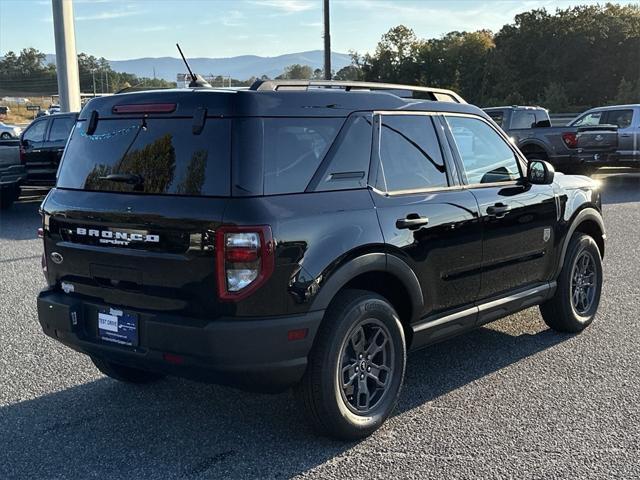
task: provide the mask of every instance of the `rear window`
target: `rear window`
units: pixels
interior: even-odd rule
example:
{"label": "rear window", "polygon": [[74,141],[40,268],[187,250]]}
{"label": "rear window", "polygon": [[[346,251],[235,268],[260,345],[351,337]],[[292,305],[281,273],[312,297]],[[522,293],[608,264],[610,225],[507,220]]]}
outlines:
{"label": "rear window", "polygon": [[515,110],[512,114],[511,129],[527,129],[535,127],[536,121],[535,113],[531,111]]}
{"label": "rear window", "polygon": [[501,127],[504,127],[504,112],[502,111],[491,111],[486,113]]}
{"label": "rear window", "polygon": [[[156,194],[175,194],[217,196],[229,196],[231,126],[228,119],[207,119],[201,134],[195,135],[192,130],[193,119],[99,119],[95,132],[89,136],[86,132],[87,122],[82,120],[76,124],[64,156],[57,185],[63,188],[103,191],[126,192]],[[139,180],[130,182],[114,181],[106,178],[111,175],[130,176]]]}
{"label": "rear window", "polygon": [[235,120],[233,145],[234,195],[271,195],[304,192],[306,188],[334,141],[344,121],[344,118],[310,118],[289,117],[285,118],[240,118]]}

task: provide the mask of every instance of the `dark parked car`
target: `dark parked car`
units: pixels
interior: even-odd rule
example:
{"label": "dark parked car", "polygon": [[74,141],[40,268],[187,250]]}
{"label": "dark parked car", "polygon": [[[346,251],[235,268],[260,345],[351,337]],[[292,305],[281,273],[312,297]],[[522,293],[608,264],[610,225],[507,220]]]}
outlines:
{"label": "dark parked car", "polygon": [[618,145],[617,125],[597,125],[589,124],[552,127],[548,111],[542,107],[522,106],[484,108],[485,112],[509,135],[514,143],[527,158],[546,160],[553,164],[556,169],[564,172],[589,175],[601,166],[609,165],[613,162]]}
{"label": "dark parked car", "polygon": [[20,187],[26,177],[26,172],[24,166],[20,164],[18,151],[19,140],[4,140],[0,139],[0,209],[5,209],[10,208],[20,195]]}
{"label": "dark parked car", "polygon": [[20,138],[20,151],[21,161],[28,173],[26,183],[30,185],[45,186],[55,186],[56,175],[65,145],[79,113],[61,113],[37,118],[25,129]]}
{"label": "dark parked car", "polygon": [[407,352],[441,341],[536,304],[549,327],[562,332],[580,332],[594,320],[600,298],[605,235],[597,183],[585,177],[560,175],[545,161],[528,162],[484,112],[447,90],[351,82],[258,82],[243,92],[200,88],[121,94],[91,100],[82,111],[64,155],[57,184],[43,202],[44,272],[49,286],[38,295],[38,317],[45,334],[89,356],[103,373],[118,380],[139,383],[155,380],[166,374],[234,385],[253,390],[278,391],[295,385],[311,423],[323,434],[352,439],[372,434],[393,411],[403,382]]}

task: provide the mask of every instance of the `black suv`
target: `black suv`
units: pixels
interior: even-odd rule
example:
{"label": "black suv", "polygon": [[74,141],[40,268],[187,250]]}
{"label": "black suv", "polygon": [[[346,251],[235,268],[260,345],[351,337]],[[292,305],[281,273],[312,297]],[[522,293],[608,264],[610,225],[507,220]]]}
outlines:
{"label": "black suv", "polygon": [[20,138],[20,158],[27,171],[27,178],[24,183],[31,185],[50,187],[55,185],[57,170],[67,141],[71,131],[78,117],[78,113],[61,113],[37,118],[25,129]]}
{"label": "black suv", "polygon": [[278,391],[295,385],[311,421],[322,433],[342,438],[360,438],[376,430],[394,409],[403,381],[407,351],[422,348],[536,304],[548,325],[561,332],[579,332],[593,321],[600,298],[605,235],[598,184],[587,178],[558,174],[544,161],[527,161],[486,113],[449,91],[383,84],[285,81],[257,83],[248,90],[230,91],[202,88],[122,94],[91,100],[80,114],[65,152],[57,183],[42,205],[45,273],[49,286],[38,297],[39,322],[47,335],[89,356],[103,373],[120,381],[147,382],[169,374],[234,385],[253,390]]}

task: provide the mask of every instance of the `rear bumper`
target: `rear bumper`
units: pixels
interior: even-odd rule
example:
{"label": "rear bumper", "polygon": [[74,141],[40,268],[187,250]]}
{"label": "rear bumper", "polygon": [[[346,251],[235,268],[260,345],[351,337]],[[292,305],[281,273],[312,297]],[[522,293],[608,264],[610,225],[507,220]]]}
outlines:
{"label": "rear bumper", "polygon": [[625,162],[621,159],[619,157],[617,153],[605,152],[583,152],[565,156],[559,156],[551,159],[551,162],[555,167],[570,166],[590,165],[595,166],[622,166]]}
{"label": "rear bumper", "polygon": [[[38,295],[38,318],[45,334],[80,352],[119,364],[202,381],[230,385],[254,391],[271,392],[282,391],[300,380],[306,368],[308,355],[324,312],[319,310],[302,315],[245,319],[230,318],[211,321],[168,315],[163,313],[133,312],[138,314],[139,346],[125,347],[102,341],[97,334],[97,310],[105,306],[80,297],[46,289]],[[289,330],[308,328],[306,338],[288,341]]]}

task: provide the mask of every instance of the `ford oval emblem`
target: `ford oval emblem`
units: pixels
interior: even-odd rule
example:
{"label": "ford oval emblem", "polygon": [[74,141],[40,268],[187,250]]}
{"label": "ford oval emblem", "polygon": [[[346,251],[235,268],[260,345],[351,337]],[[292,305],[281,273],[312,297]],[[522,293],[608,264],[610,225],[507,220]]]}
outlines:
{"label": "ford oval emblem", "polygon": [[50,256],[51,260],[55,263],[57,264],[61,264],[63,261],[63,257],[60,253],[56,252],[52,252]]}

